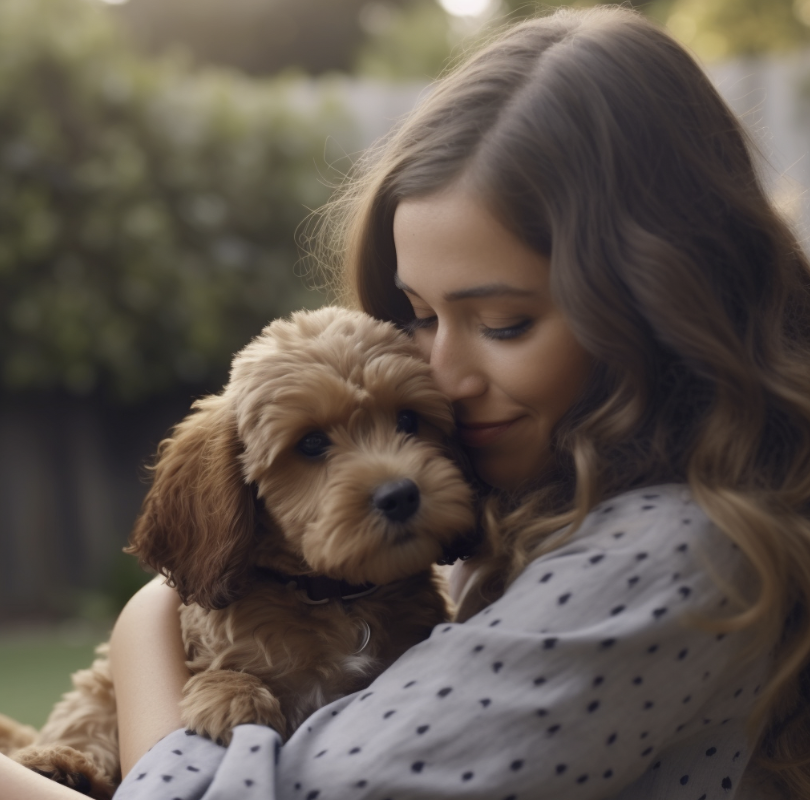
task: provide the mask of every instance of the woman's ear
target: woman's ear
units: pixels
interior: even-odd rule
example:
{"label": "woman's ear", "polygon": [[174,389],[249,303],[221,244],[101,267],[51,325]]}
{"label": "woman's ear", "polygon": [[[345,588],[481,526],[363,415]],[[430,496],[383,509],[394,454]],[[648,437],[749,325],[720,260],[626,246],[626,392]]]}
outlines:
{"label": "woman's ear", "polygon": [[172,436],[159,444],[157,464],[153,467],[154,479],[132,533],[126,552],[137,555],[141,563],[166,576],[170,585],[175,587],[184,603],[195,603],[209,609],[223,608],[245,593],[254,537],[254,498],[250,487],[244,482],[240,457],[242,446],[237,434],[235,418],[228,401],[220,394],[197,401],[194,405],[195,411],[173,429]]}

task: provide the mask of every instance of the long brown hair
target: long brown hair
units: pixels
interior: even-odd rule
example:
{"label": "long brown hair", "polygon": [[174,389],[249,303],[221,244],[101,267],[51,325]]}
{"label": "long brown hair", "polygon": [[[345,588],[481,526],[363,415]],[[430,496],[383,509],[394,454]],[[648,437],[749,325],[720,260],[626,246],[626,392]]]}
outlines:
{"label": "long brown hair", "polygon": [[762,696],[757,717],[771,720],[759,751],[797,797],[810,796],[810,711],[794,702],[808,694],[802,677],[810,656],[810,266],[793,234],[765,197],[743,128],[693,59],[664,32],[629,9],[600,7],[586,11],[563,10],[510,27],[441,80],[408,120],[361,162],[345,188],[320,217],[320,262],[335,265],[343,297],[377,317],[403,323],[413,316],[408,301],[394,286],[393,214],[400,200],[430,195],[463,178],[502,223],[551,261],[551,289],[577,338],[598,364],[584,397],[557,426],[554,438],[558,474],[500,523],[508,541],[490,566],[489,584],[500,590],[533,558],[553,546],[548,535],[567,525],[573,530],[601,499],[643,484],[686,480],[708,516],[748,557],[761,579],[757,601],[720,624],[726,630],[755,627],[767,648],[775,630],[784,630],[773,677]]}

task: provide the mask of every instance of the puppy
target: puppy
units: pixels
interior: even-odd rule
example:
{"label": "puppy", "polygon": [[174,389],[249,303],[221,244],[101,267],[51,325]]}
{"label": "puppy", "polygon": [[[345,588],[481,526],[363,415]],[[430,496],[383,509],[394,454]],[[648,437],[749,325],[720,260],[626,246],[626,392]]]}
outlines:
{"label": "puppy", "polygon": [[[190,673],[181,709],[184,726],[226,744],[234,726],[243,723],[265,723],[287,738],[307,716],[326,703],[362,687],[450,615],[447,600],[432,565],[474,529],[471,491],[449,450],[454,421],[448,401],[434,388],[428,368],[407,336],[391,325],[345,309],[325,308],[272,323],[234,359],[229,381],[222,393],[196,401],[192,412],[159,447],[153,480],[127,549],[176,588],[182,600],[181,625]],[[64,697],[34,741],[13,754],[18,761],[96,798],[108,798],[120,780],[114,694],[103,645],[92,668],[74,675],[75,690]]]}

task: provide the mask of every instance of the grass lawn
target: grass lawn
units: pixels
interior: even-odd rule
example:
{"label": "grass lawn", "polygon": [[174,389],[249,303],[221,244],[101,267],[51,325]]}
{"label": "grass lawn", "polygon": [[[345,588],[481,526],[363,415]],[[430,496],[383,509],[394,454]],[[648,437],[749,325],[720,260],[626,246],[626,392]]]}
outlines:
{"label": "grass lawn", "polygon": [[62,694],[71,688],[70,674],[91,664],[95,646],[106,639],[110,628],[74,623],[54,627],[30,629],[0,629],[0,712],[19,721],[38,727],[44,723],[52,707]]}

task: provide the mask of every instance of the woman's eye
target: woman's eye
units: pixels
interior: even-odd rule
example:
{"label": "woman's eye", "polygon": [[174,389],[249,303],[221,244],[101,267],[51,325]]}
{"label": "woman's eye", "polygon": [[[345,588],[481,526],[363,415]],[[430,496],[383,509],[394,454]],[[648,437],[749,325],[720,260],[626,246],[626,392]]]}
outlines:
{"label": "woman's eye", "polygon": [[533,322],[530,318],[515,325],[501,328],[495,328],[484,326],[482,328],[482,333],[485,338],[496,340],[507,340],[516,338],[529,330],[532,326]]}
{"label": "woman's eye", "polygon": [[413,410],[403,410],[398,413],[397,420],[397,430],[406,434],[416,434],[418,429],[418,415]]}
{"label": "woman's eye", "polygon": [[436,323],[436,315],[424,317],[415,317],[403,326],[405,332],[410,335],[413,335],[416,330],[428,329]]}
{"label": "woman's eye", "polygon": [[317,458],[323,456],[331,444],[330,440],[326,434],[320,431],[315,431],[307,434],[299,441],[296,447],[302,454],[309,458]]}

